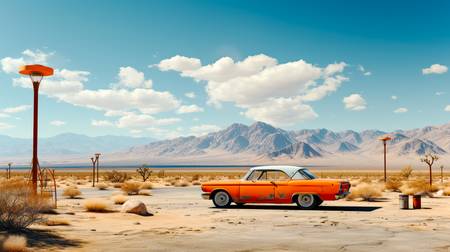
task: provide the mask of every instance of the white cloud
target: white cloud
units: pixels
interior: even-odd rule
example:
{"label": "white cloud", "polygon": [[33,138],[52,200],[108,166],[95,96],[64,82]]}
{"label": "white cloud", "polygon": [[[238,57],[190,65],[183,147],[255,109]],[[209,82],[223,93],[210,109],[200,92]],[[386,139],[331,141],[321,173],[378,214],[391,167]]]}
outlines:
{"label": "white cloud", "polygon": [[170,130],[165,128],[164,129],[155,127],[150,127],[145,130],[149,131],[152,135],[153,137],[165,139],[173,139],[182,136],[182,128],[178,128],[174,130]]}
{"label": "white cloud", "polygon": [[115,125],[111,122],[106,120],[92,120],[91,123],[92,126],[99,127],[110,127]]}
{"label": "white cloud", "polygon": [[404,113],[408,112],[408,109],[403,107],[399,107],[401,108],[398,108],[392,112],[396,113]]}
{"label": "white cloud", "polygon": [[391,97],[392,100],[397,100],[398,98],[398,97],[394,95],[392,96]]}
{"label": "white cloud", "polygon": [[430,67],[422,69],[422,73],[425,75],[430,74],[442,74],[448,71],[448,67],[444,65],[438,64],[434,64],[430,66]]}
{"label": "white cloud", "polygon": [[344,103],[346,108],[350,110],[358,111],[366,109],[366,106],[367,104],[364,98],[359,94],[351,94],[350,96],[344,97],[343,102]]}
{"label": "white cloud", "polygon": [[47,62],[48,57],[49,57],[54,54],[52,53],[45,53],[39,50],[35,50],[35,51],[28,49],[26,49],[26,50],[22,52],[22,57],[17,58],[7,57],[1,59],[0,62],[2,69],[5,73],[18,73],[19,67],[23,65],[32,64],[46,64]]}
{"label": "white cloud", "polygon": [[201,67],[201,61],[198,59],[194,58],[190,58],[178,55],[175,56],[171,58],[162,60],[157,66],[161,71],[167,71],[171,70],[178,71],[188,71],[197,69]]}
{"label": "white cloud", "polygon": [[0,130],[2,130],[9,129],[14,127],[13,125],[1,122],[0,123]]}
{"label": "white cloud", "polygon": [[299,98],[276,98],[260,104],[259,105],[250,107],[244,114],[247,117],[253,119],[257,121],[263,121],[276,126],[288,125],[292,125],[296,123],[317,118],[318,116],[314,111],[311,106],[301,103]]}
{"label": "white cloud", "polygon": [[184,94],[186,97],[193,99],[197,96],[196,95],[194,92],[188,92]]}
{"label": "white cloud", "polygon": [[204,110],[203,108],[198,106],[194,104],[190,105],[183,105],[178,108],[177,113],[180,114],[192,113],[199,112],[203,112]]}
{"label": "white cloud", "polygon": [[358,68],[359,71],[362,72],[363,75],[366,76],[370,76],[372,73],[370,71],[366,71],[364,67],[361,65],[359,65]]}
{"label": "white cloud", "polygon": [[[278,60],[262,54],[250,56],[241,61],[235,61],[229,57],[223,57],[211,64],[184,70],[173,67],[160,69],[166,71],[171,70],[178,71],[183,76],[190,77],[197,81],[206,81],[206,89],[209,99],[208,103],[220,107],[221,103],[230,102],[236,106],[246,110],[245,115],[257,121],[262,117],[270,120],[264,120],[277,124],[284,124],[317,117],[317,115],[310,106],[303,103],[319,100],[336,91],[347,78],[341,75],[347,65],[343,62],[330,64],[323,68],[314,65],[301,60],[278,64]],[[269,104],[280,106],[288,101],[296,101],[292,111],[306,111],[307,115],[290,118],[282,118],[274,112],[269,112],[263,107]],[[286,107],[282,115],[291,115]]]}
{"label": "white cloud", "polygon": [[190,131],[191,135],[198,136],[206,135],[207,134],[213,132],[219,131],[222,128],[216,125],[207,124],[203,124],[203,125],[194,126],[190,128]]}
{"label": "white cloud", "polygon": [[50,125],[55,126],[57,127],[62,126],[66,124],[66,122],[59,120],[54,120],[50,122]]}
{"label": "white cloud", "polygon": [[151,88],[152,86],[152,80],[145,80],[144,72],[140,72],[133,68],[133,67],[128,66],[126,67],[120,67],[118,75],[119,80],[119,84],[125,87],[134,88]]}
{"label": "white cloud", "polygon": [[5,114],[10,114],[22,112],[27,110],[31,108],[31,106],[29,105],[18,105],[20,106],[13,107],[9,107],[2,110],[2,112],[7,113]]}
{"label": "white cloud", "polygon": [[440,96],[446,93],[444,92],[436,92],[435,94],[436,96]]}
{"label": "white cloud", "polygon": [[142,128],[156,126],[160,126],[173,124],[178,122],[181,120],[178,118],[166,118],[158,119],[150,115],[146,114],[142,114],[128,113],[130,114],[120,117],[117,123],[117,127],[122,128]]}
{"label": "white cloud", "polygon": [[446,112],[450,112],[450,105],[447,105],[444,109]]}

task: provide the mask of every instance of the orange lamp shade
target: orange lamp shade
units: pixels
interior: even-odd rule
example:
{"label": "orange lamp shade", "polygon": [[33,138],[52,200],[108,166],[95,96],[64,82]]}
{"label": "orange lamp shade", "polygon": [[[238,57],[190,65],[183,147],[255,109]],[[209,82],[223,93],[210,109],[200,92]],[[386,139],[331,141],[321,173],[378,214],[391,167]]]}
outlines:
{"label": "orange lamp shade", "polygon": [[29,75],[34,75],[49,76],[53,75],[54,69],[46,66],[36,64],[34,65],[26,65],[22,66],[19,68],[19,72],[20,74]]}
{"label": "orange lamp shade", "polygon": [[389,136],[384,136],[378,139],[382,141],[388,141],[393,139]]}

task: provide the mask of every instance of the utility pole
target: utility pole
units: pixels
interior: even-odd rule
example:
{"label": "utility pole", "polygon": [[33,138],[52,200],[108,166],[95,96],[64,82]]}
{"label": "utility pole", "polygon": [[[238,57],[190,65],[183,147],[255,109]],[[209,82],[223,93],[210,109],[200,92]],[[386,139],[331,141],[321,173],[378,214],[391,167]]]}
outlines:
{"label": "utility pole", "polygon": [[386,162],[387,146],[387,141],[391,140],[393,139],[389,136],[385,136],[378,139],[383,142],[384,150],[384,182],[388,181],[387,180],[387,170],[386,166],[387,166]]}
{"label": "utility pole", "polygon": [[96,166],[96,162],[97,160],[93,157],[91,157],[91,159],[93,167],[92,182],[92,187],[95,187],[95,179],[96,175],[95,177],[96,173],[95,174]]}
{"label": "utility pole", "polygon": [[97,184],[99,181],[99,155],[100,157],[101,153],[95,153],[96,164],[97,174]]}

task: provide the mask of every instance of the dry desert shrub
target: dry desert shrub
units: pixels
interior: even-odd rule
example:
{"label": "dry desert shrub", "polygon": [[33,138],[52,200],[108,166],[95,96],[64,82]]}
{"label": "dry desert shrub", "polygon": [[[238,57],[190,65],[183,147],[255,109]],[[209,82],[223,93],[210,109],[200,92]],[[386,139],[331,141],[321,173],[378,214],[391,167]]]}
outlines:
{"label": "dry desert shrub", "polygon": [[113,183],[113,187],[116,188],[121,188],[123,183]]}
{"label": "dry desert shrub", "polygon": [[361,183],[356,186],[351,188],[351,192],[347,197],[348,200],[354,200],[359,199],[365,201],[372,201],[377,198],[382,196],[382,187],[378,184]]}
{"label": "dry desert shrub", "polygon": [[129,181],[122,184],[121,190],[129,195],[136,194],[138,194],[140,189],[141,184],[142,183],[133,181]]}
{"label": "dry desert shrub", "polygon": [[73,199],[81,195],[81,191],[75,186],[68,186],[70,187],[66,187],[63,192],[63,196]]}
{"label": "dry desert shrub", "polygon": [[145,182],[141,184],[140,189],[153,189],[153,184],[150,182]]}
{"label": "dry desert shrub", "polygon": [[113,199],[114,204],[119,205],[121,205],[125,203],[128,199],[128,197],[122,194],[120,194],[112,196],[112,201]]}
{"label": "dry desert shrub", "polygon": [[408,181],[405,183],[400,187],[400,191],[404,194],[412,195],[417,194],[422,194],[431,195],[431,193],[436,192],[439,190],[438,186],[434,185],[430,186],[429,182],[425,180],[411,180],[413,181]]}
{"label": "dry desert shrub", "polygon": [[392,177],[387,180],[385,184],[385,189],[390,191],[399,192],[402,185],[403,184],[400,178],[394,177]]}
{"label": "dry desert shrub", "polygon": [[27,241],[25,237],[17,235],[11,235],[4,241],[3,246],[3,250],[1,251],[10,252],[20,252],[27,251]]}
{"label": "dry desert shrub", "polygon": [[203,184],[199,181],[196,180],[192,182],[192,185],[199,185]]}
{"label": "dry desert shrub", "polygon": [[407,180],[410,178],[413,172],[412,166],[410,165],[408,165],[404,167],[400,170],[400,172],[399,176],[404,179]]}
{"label": "dry desert shrub", "polygon": [[59,218],[52,218],[43,222],[42,224],[48,226],[69,226],[70,224],[68,220]]}
{"label": "dry desert shrub", "polygon": [[119,172],[115,170],[114,170],[110,172],[106,172],[104,176],[105,180],[107,180],[113,183],[122,183],[129,179],[128,174],[125,172]]}
{"label": "dry desert shrub", "polygon": [[89,212],[107,212],[108,210],[108,204],[106,201],[99,199],[89,199],[85,201],[84,204],[85,209]]}
{"label": "dry desert shrub", "polygon": [[144,189],[143,190],[139,190],[138,194],[140,195],[147,196],[151,196],[152,195],[150,190]]}
{"label": "dry desert shrub", "polygon": [[108,186],[106,183],[99,183],[95,186],[100,190],[107,190]]}
{"label": "dry desert shrub", "polygon": [[450,196],[450,187],[445,187],[443,190],[443,195],[446,196]]}
{"label": "dry desert shrub", "polygon": [[184,180],[177,180],[174,185],[176,187],[186,187],[190,185],[190,183],[188,181]]}
{"label": "dry desert shrub", "polygon": [[0,230],[18,231],[26,229],[30,225],[34,223],[42,222],[43,220],[41,213],[44,210],[48,209],[49,205],[46,198],[34,194],[30,184],[23,180],[11,180],[0,184]]}

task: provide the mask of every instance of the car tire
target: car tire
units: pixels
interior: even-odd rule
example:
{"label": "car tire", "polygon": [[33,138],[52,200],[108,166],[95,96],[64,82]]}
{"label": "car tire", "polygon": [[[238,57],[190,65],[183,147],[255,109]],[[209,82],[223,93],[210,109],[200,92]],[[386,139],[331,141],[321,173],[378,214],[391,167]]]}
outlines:
{"label": "car tire", "polygon": [[225,191],[219,191],[215,193],[214,194],[212,198],[214,205],[218,208],[224,208],[229,207],[232,201],[232,200],[229,194]]}
{"label": "car tire", "polygon": [[295,202],[300,209],[313,209],[315,208],[321,203],[319,198],[315,195],[311,194],[300,194],[295,197]]}

